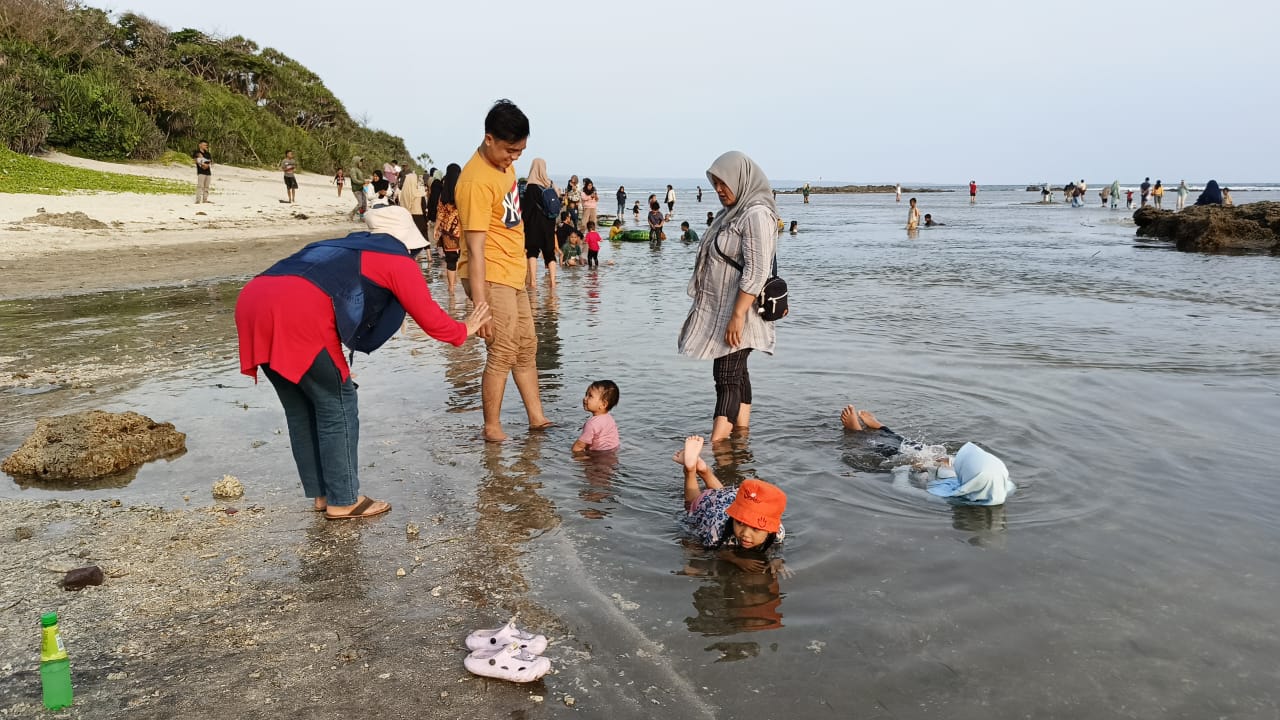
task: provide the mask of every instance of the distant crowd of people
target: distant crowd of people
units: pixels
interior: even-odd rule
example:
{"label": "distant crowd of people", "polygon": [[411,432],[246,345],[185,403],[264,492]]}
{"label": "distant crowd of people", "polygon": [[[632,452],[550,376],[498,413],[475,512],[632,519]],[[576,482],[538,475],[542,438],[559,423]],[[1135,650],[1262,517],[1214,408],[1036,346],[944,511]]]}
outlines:
{"label": "distant crowd of people", "polygon": [[[1149,176],[1137,188],[1139,198],[1136,205],[1134,198],[1135,190],[1131,188],[1122,189],[1119,180],[1102,187],[1098,194],[1102,208],[1118,209],[1122,191],[1125,197],[1125,209],[1136,209],[1150,205],[1159,209],[1163,209],[1163,199],[1166,189],[1161,179],[1152,184]],[[1198,205],[1215,204],[1226,206],[1234,206],[1229,188],[1219,188],[1217,182],[1210,180],[1194,204]],[[1074,207],[1084,207],[1088,184],[1082,180],[1068,183],[1062,187],[1064,200]],[[1176,190],[1175,210],[1179,211],[1185,208],[1192,189],[1182,180]],[[1054,190],[1045,183],[1041,189],[1042,202],[1054,203]]]}

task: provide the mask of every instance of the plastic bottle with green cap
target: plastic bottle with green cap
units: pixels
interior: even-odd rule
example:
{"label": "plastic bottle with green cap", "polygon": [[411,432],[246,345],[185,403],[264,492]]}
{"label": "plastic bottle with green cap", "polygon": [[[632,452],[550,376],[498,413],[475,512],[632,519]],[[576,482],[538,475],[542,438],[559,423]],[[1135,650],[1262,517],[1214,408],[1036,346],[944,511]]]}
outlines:
{"label": "plastic bottle with green cap", "polygon": [[68,655],[59,632],[57,613],[47,613],[41,616],[42,634],[41,657],[41,676],[43,692],[43,701],[46,708],[53,710],[63,708],[72,705],[73,697]]}

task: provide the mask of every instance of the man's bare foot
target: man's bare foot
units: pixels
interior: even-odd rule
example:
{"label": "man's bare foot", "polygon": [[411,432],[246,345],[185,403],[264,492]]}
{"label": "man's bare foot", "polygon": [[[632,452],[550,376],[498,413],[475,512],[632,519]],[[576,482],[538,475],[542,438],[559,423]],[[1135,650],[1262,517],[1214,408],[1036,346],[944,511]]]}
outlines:
{"label": "man's bare foot", "polygon": [[486,425],[481,435],[486,442],[501,442],[505,441],[509,438],[503,431],[500,425],[492,428]]}
{"label": "man's bare foot", "polygon": [[859,411],[858,416],[864,426],[870,429],[875,430],[883,428],[883,424],[878,421],[870,411],[865,410]]}
{"label": "man's bare foot", "polygon": [[842,424],[846,430],[855,431],[861,431],[864,429],[858,413],[853,405],[848,405],[842,411],[840,417]]}
{"label": "man's bare foot", "polygon": [[696,471],[700,459],[699,456],[703,448],[705,441],[701,436],[688,436],[685,441],[681,459],[682,464],[686,471]]}
{"label": "man's bare foot", "polygon": [[537,421],[531,420],[529,426],[529,430],[544,430],[555,426],[554,422],[543,416],[541,419]]}
{"label": "man's bare foot", "polygon": [[326,510],[328,506],[327,501],[325,497],[318,497],[314,499],[314,509],[319,512],[322,512]]}

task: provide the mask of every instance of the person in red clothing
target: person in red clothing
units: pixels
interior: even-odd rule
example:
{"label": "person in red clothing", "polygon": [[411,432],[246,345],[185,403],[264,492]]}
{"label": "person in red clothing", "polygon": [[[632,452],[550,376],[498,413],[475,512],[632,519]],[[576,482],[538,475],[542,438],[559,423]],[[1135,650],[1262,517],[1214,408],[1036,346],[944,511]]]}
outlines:
{"label": "person in red clothing", "polygon": [[305,493],[330,520],[369,517],[390,511],[390,504],[360,495],[357,462],[359,427],[356,390],[341,345],[370,353],[399,329],[406,311],[430,337],[459,346],[491,319],[487,303],[478,303],[465,322],[454,320],[434,302],[414,255],[428,245],[406,210],[398,205],[368,210],[364,217],[370,231],[353,233],[343,238],[311,244],[251,280],[238,295],[235,313],[242,373],[256,379],[259,367],[274,387],[284,408],[294,458]]}
{"label": "person in red clothing", "polygon": [[976,180],[971,180],[969,186],[969,190],[970,202],[973,203],[976,201],[976,197],[978,190]]}

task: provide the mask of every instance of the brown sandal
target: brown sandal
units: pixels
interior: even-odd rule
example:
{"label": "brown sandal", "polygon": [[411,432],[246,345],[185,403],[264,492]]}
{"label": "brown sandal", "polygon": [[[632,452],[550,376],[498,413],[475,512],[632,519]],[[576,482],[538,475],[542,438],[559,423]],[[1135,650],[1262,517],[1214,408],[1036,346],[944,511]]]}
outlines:
{"label": "brown sandal", "polygon": [[391,511],[391,504],[385,504],[385,507],[371,511],[368,510],[377,502],[380,502],[364,496],[350,511],[345,513],[336,515],[325,511],[326,520],[358,519],[372,517]]}

